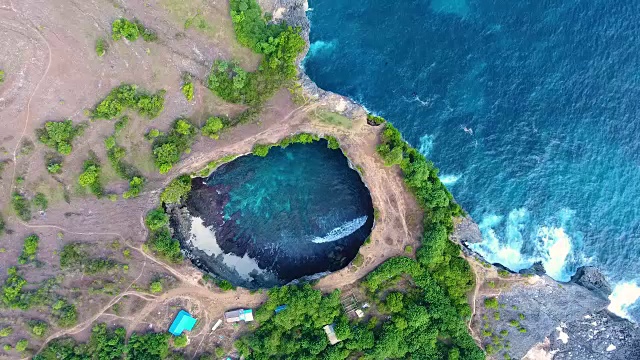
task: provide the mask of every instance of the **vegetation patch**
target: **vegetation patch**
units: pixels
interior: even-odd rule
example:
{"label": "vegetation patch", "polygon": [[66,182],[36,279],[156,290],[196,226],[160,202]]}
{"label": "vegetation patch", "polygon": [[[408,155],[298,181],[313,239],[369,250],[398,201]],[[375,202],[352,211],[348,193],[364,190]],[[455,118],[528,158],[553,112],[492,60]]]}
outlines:
{"label": "vegetation patch", "polygon": [[84,126],[80,125],[74,126],[71,120],[68,119],[63,121],[50,121],[46,122],[43,128],[36,130],[36,134],[40,142],[51,148],[55,149],[59,153],[63,155],[69,155],[72,150],[72,142],[74,138],[78,136],[83,132]]}
{"label": "vegetation patch", "polygon": [[183,78],[183,83],[181,87],[181,91],[185,97],[188,101],[192,101],[194,98],[194,86],[191,75],[190,74],[186,74]]}
{"label": "vegetation patch", "polygon": [[171,170],[173,166],[180,161],[181,153],[189,152],[198,130],[186,119],[177,119],[174,123],[168,134],[157,137],[153,145],[153,154],[156,166],[161,174],[166,173]]}
{"label": "vegetation patch", "polygon": [[24,264],[35,259],[39,244],[39,237],[34,234],[25,238],[24,241],[22,252],[18,259],[18,264]]}
{"label": "vegetation patch", "polygon": [[104,38],[98,38],[96,41],[95,50],[98,57],[101,57],[105,55],[108,46]]}
{"label": "vegetation patch", "polygon": [[130,41],[136,41],[141,35],[145,42],[146,41],[149,42],[157,40],[157,34],[153,31],[145,27],[142,23],[137,20],[131,21],[125,18],[119,18],[112,23],[112,37],[115,42],[123,38],[124,38]]}
{"label": "vegetation patch", "polygon": [[103,119],[110,120],[120,116],[125,109],[129,109],[135,111],[142,116],[152,119],[158,116],[164,108],[164,96],[167,91],[160,90],[154,94],[150,94],[144,91],[139,90],[136,85],[124,84],[118,87],[113,89],[96,107],[90,114],[92,119]]}
{"label": "vegetation patch", "polygon": [[295,61],[305,46],[305,42],[301,36],[299,28],[293,28],[284,24],[267,23],[258,4],[255,0],[230,0],[232,20],[237,40],[243,45],[262,55],[263,59],[257,71],[253,72],[248,72],[241,68],[237,63],[219,60],[214,63],[206,85],[217,95],[226,101],[248,105],[254,109],[247,112],[250,116],[242,118],[242,122],[249,120],[258,112],[254,110],[258,108],[280,88],[295,79],[297,72]]}
{"label": "vegetation patch", "polygon": [[32,215],[31,210],[31,203],[27,200],[25,196],[15,191],[12,195],[11,204],[14,211],[17,217],[23,221],[27,222],[27,221],[31,220]]}
{"label": "vegetation patch", "polygon": [[212,116],[208,118],[206,122],[201,129],[202,135],[206,136],[212,139],[217,140],[221,131],[225,128],[227,121],[225,121],[221,118]]}
{"label": "vegetation patch", "polygon": [[184,259],[180,249],[180,245],[179,241],[172,238],[171,231],[169,227],[169,216],[165,213],[163,208],[159,207],[149,212],[145,219],[145,225],[149,228],[150,234],[146,244],[150,249],[171,262],[178,263]]}
{"label": "vegetation patch", "polygon": [[129,189],[123,193],[123,198],[127,199],[137,197],[141,193],[146,179],[141,175],[140,171],[130,164],[122,160],[126,155],[126,149],[117,145],[116,140],[116,136],[125,128],[129,121],[128,116],[124,116],[114,124],[114,134],[105,139],[105,147],[107,151],[107,156],[112,167],[118,176],[129,181]]}
{"label": "vegetation patch", "polygon": [[172,181],[163,191],[160,196],[161,201],[165,204],[174,204],[179,203],[184,200],[191,190],[191,177],[188,175],[181,175]]}
{"label": "vegetation patch", "polygon": [[92,193],[99,198],[103,196],[103,189],[101,179],[101,167],[97,160],[96,156],[92,156],[91,158],[85,161],[83,167],[83,171],[80,175],[78,179],[78,183],[82,186],[89,189],[91,193]]}
{"label": "vegetation patch", "polygon": [[88,275],[92,275],[100,273],[106,273],[119,268],[119,264],[113,260],[102,258],[91,258],[88,253],[84,249],[84,245],[80,243],[72,243],[64,246],[60,253],[60,265],[62,269],[77,269]]}

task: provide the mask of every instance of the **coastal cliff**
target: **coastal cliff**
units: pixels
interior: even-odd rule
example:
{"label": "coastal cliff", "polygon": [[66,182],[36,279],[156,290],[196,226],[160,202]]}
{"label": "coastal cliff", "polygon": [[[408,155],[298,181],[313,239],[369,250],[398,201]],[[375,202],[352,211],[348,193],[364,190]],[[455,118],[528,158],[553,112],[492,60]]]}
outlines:
{"label": "coastal cliff", "polygon": [[640,358],[640,330],[636,324],[610,313],[607,309],[611,287],[604,276],[598,269],[588,266],[579,268],[570,281],[565,283],[556,281],[545,274],[544,268],[538,264],[517,274],[509,272],[498,264],[489,264],[480,256],[469,249],[466,244],[482,241],[480,230],[470,217],[458,220],[452,240],[461,244],[466,257],[474,269],[477,281],[475,294],[471,297],[475,311],[471,324],[477,339],[489,354],[501,358],[507,353],[511,358],[568,360],[625,359]]}
{"label": "coastal cliff", "polygon": [[[636,324],[618,317],[607,310],[611,287],[603,275],[594,267],[581,267],[568,283],[558,282],[546,275],[542,266],[537,264],[519,274],[509,272],[498,264],[489,264],[479,255],[470,250],[465,244],[483,241],[478,225],[469,217],[458,219],[451,240],[461,244],[465,257],[475,272],[477,284],[475,291],[470,297],[474,314],[470,324],[474,336],[491,358],[548,359],[631,359],[640,358],[640,330]],[[305,12],[310,9],[306,0],[258,0],[264,11],[271,13],[274,21],[284,20],[290,25],[300,27],[307,46],[298,60],[300,71],[300,82],[304,96],[325,108],[352,118],[364,117],[368,112],[360,105],[346,97],[321,89],[305,74],[302,62],[309,49],[309,38],[310,24]]]}

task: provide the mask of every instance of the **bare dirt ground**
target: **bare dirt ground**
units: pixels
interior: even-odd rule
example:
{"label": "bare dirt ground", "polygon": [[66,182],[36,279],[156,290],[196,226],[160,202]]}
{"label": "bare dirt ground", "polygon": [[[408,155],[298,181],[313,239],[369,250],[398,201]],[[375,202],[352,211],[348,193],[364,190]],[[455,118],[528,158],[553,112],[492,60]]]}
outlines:
{"label": "bare dirt ground", "polygon": [[[60,280],[54,291],[57,295],[71,300],[78,308],[78,324],[63,330],[50,322],[48,309],[37,308],[27,311],[0,309],[0,327],[12,325],[15,333],[0,340],[0,344],[14,344],[21,338],[30,338],[30,351],[37,352],[53,339],[65,336],[86,340],[94,323],[101,322],[125,327],[128,332],[149,330],[164,331],[178,308],[190,309],[201,321],[190,337],[186,352],[192,357],[219,346],[230,352],[233,339],[246,330],[246,326],[225,325],[211,335],[211,326],[227,309],[258,306],[267,295],[241,290],[226,293],[201,283],[202,274],[189,263],[169,266],[142,249],[147,233],[142,220],[146,212],[157,205],[159,192],[175,175],[197,171],[211,161],[226,155],[248,153],[256,142],[274,142],[288,135],[303,131],[337,136],[350,160],[362,170],[362,177],[371,191],[374,205],[380,214],[372,234],[372,242],[360,250],[366,261],[360,268],[349,267],[323,278],[317,286],[324,291],[350,286],[390,256],[404,254],[405,245],[416,247],[421,230],[422,213],[404,186],[398,170],[385,168],[375,153],[380,129],[367,126],[364,118],[356,118],[347,127],[323,122],[318,116],[319,104],[295,105],[286,89],[279,92],[267,105],[258,122],[239,126],[225,133],[216,141],[201,137],[181,162],[169,174],[161,175],[154,169],[150,156],[151,146],[142,135],[151,128],[167,129],[176,117],[186,116],[199,125],[210,115],[236,115],[244,107],[225,103],[210,93],[201,83],[215,59],[238,59],[245,68],[254,70],[260,58],[234,41],[227,1],[180,0],[151,0],[147,1],[97,0],[78,1],[40,0],[28,1],[0,0],[0,69],[5,71],[5,81],[0,86],[0,161],[8,161],[0,180],[0,211],[7,224],[7,233],[0,238],[0,272],[16,265],[25,235],[36,233],[41,239],[36,262],[18,266],[19,272],[33,287],[52,276]],[[149,91],[166,90],[165,110],[153,122],[130,113],[131,122],[120,144],[128,150],[128,159],[140,169],[148,181],[143,194],[135,199],[112,201],[91,196],[77,186],[77,178],[90,151],[95,152],[108,170],[103,141],[113,130],[113,121],[90,122],[85,113],[120,83],[131,83]],[[47,121],[67,119],[90,124],[82,137],[73,142],[73,153],[65,158],[63,173],[53,176],[46,172],[45,157],[51,150],[37,142],[35,131]],[[59,254],[64,244],[87,243],[88,256],[115,260],[121,267],[108,273],[88,276],[77,270],[61,270]],[[138,19],[158,33],[159,41],[152,43],[110,40],[110,23],[121,16]],[[40,191],[50,200],[47,212],[35,212],[32,220],[25,224],[16,217],[10,205],[11,193],[17,190],[30,198]],[[197,80],[195,101],[188,103],[180,92],[181,76],[186,72],[192,73]],[[28,334],[27,322],[33,319],[49,321],[52,327],[42,339]],[[95,56],[94,45],[99,36],[108,40],[107,54],[101,58]],[[105,186],[109,190],[123,191],[127,183],[112,176]],[[158,278],[164,279],[164,293],[150,294],[149,283]],[[27,354],[0,350],[0,358],[18,358]],[[190,18],[196,24],[185,30],[185,24]]]}

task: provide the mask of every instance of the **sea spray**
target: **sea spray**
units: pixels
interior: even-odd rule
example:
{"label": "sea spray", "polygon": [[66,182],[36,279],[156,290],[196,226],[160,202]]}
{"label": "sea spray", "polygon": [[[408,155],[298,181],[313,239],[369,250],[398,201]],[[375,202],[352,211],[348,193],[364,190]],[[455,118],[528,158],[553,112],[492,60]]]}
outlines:
{"label": "sea spray", "polygon": [[634,282],[621,282],[615,286],[612,293],[609,297],[610,303],[608,310],[617,315],[630,320],[634,320],[629,311],[634,308],[634,304],[640,299],[640,286]]}

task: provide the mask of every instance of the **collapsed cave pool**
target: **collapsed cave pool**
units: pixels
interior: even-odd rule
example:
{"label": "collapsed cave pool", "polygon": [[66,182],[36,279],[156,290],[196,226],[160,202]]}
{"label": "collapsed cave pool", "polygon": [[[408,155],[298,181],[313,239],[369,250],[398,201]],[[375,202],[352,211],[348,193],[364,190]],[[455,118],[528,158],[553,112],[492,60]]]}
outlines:
{"label": "collapsed cave pool", "polygon": [[193,177],[191,193],[181,208],[170,209],[172,227],[185,253],[197,267],[237,286],[253,289],[282,285],[297,279],[314,278],[343,268],[356,257],[359,249],[371,232],[374,222],[372,197],[357,171],[350,167],[348,159],[338,150],[328,149],[325,139],[311,144],[294,144],[285,148],[273,147],[266,157],[245,155],[221,166],[207,177]]}

